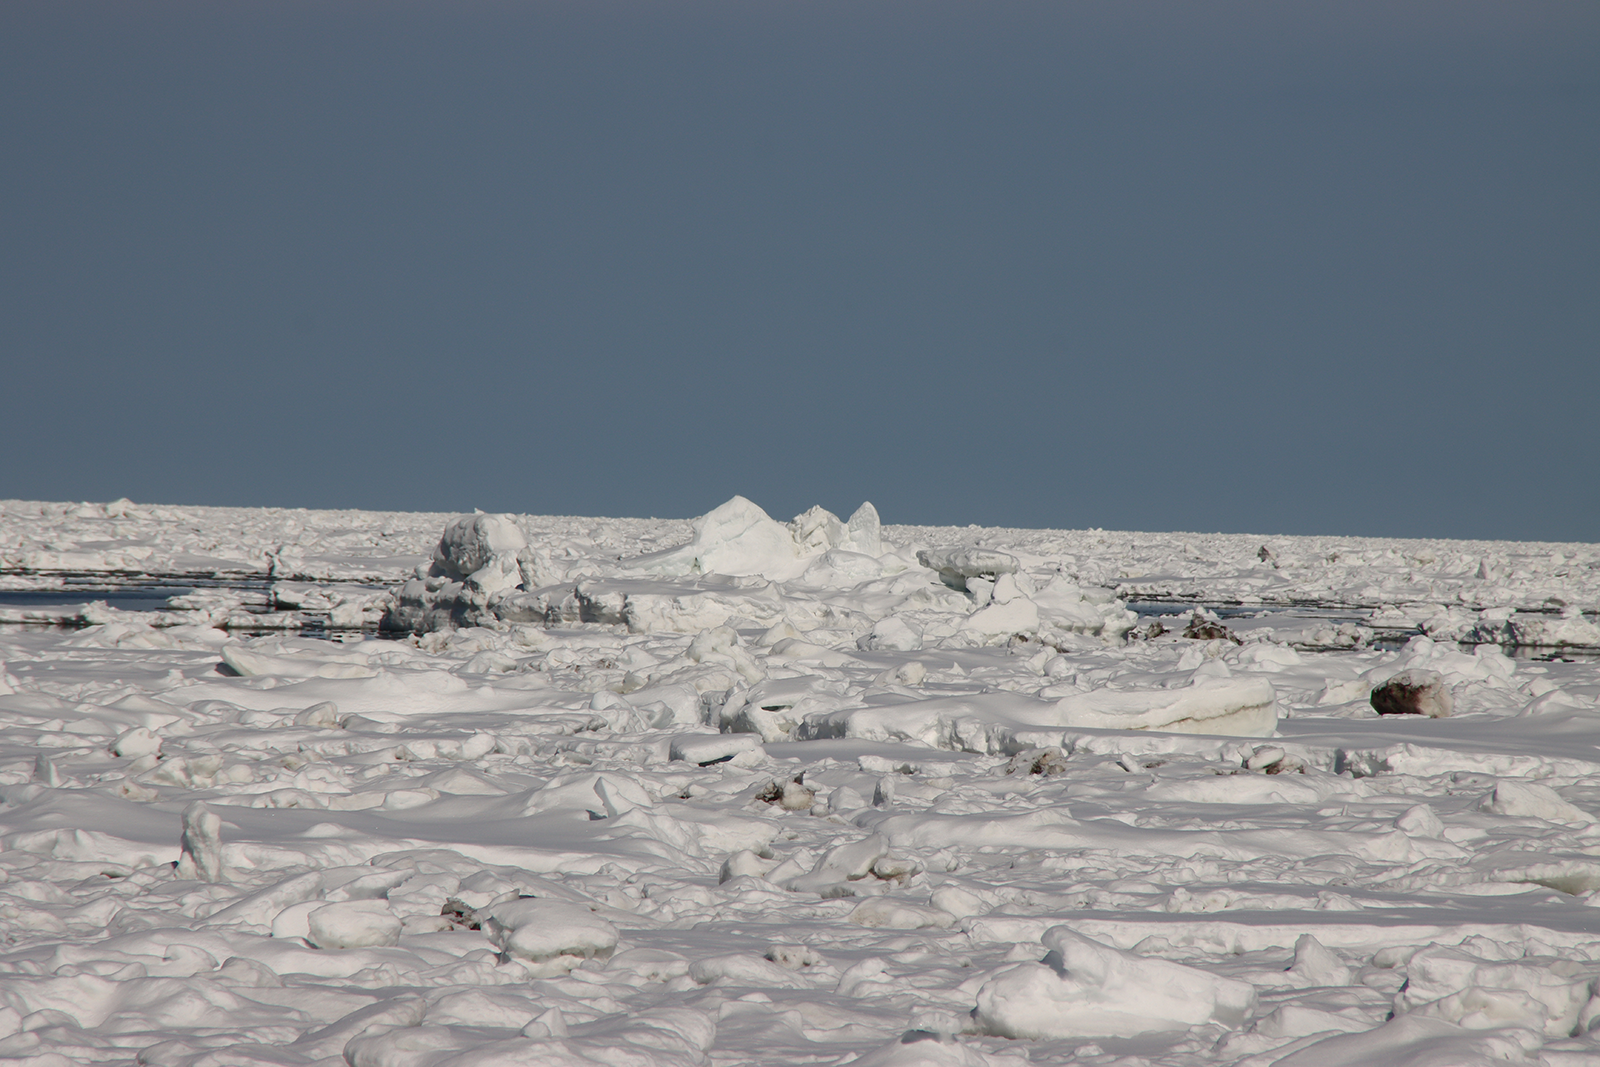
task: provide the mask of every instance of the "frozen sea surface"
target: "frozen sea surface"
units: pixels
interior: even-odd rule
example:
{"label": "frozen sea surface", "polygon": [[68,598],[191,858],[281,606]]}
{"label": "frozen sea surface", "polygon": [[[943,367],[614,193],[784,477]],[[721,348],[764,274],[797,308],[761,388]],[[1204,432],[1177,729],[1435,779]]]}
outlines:
{"label": "frozen sea surface", "polygon": [[[1600,598],[1600,546],[903,527],[812,512],[783,524],[738,501],[695,521],[489,516],[435,552],[450,515],[154,507],[0,502],[0,571],[13,592],[167,580],[180,602],[106,602],[68,629],[0,628],[0,1057],[39,1064],[686,1064],[1559,1065],[1600,1063],[1600,665],[1589,657]],[[315,617],[371,629],[384,614],[419,626],[401,639],[239,635],[240,614]],[[1405,671],[1448,692],[1449,716],[1377,716],[1370,691]],[[1538,647],[1539,660],[1503,655],[1509,641]]]}

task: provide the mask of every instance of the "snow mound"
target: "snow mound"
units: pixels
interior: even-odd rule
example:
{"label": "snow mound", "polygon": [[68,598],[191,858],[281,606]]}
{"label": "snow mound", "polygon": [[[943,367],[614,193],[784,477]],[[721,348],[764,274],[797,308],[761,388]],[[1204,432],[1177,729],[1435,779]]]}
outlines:
{"label": "snow mound", "polygon": [[403,922],[389,910],[386,902],[377,900],[351,900],[326,904],[311,910],[306,917],[309,943],[320,949],[352,949],[391,946],[398,944]]}
{"label": "snow mound", "polygon": [[607,959],[620,941],[617,928],[585,907],[538,898],[524,897],[491,905],[482,916],[482,926],[490,941],[508,958],[520,961],[539,977],[565,973],[588,959]]}
{"label": "snow mound", "polygon": [[1594,822],[1594,816],[1562,798],[1554,789],[1535,782],[1502,781],[1497,784],[1481,804],[1482,810],[1508,816],[1535,818],[1551,822],[1584,825]]}
{"label": "snow mound", "polygon": [[980,1029],[994,1036],[1025,1039],[1085,1037],[1132,1037],[1155,1031],[1177,1030],[1210,1023],[1231,1027],[1239,1025],[1255,1007],[1256,993],[1251,985],[1161,959],[1140,956],[1085,937],[1062,925],[1048,930],[1042,940],[1047,952],[1042,962],[1021,964],[995,972],[978,990],[973,1016]]}
{"label": "snow mound", "polygon": [[[1483,1033],[1438,1020],[1409,1014],[1362,1033],[1342,1034],[1307,1044],[1272,1062],[1272,1067],[1467,1067],[1486,1067],[1503,1063],[1535,1063],[1526,1056],[1530,1050],[1521,1037],[1534,1035],[1527,1031],[1508,1030]],[[1585,1063],[1587,1057],[1569,1062]]]}
{"label": "snow mound", "polygon": [[736,496],[692,522],[693,536],[685,545],[625,561],[626,570],[673,577],[712,573],[739,576],[759,575],[771,579],[788,579],[799,573],[800,550],[791,527],[771,519],[764,510],[743,496]]}

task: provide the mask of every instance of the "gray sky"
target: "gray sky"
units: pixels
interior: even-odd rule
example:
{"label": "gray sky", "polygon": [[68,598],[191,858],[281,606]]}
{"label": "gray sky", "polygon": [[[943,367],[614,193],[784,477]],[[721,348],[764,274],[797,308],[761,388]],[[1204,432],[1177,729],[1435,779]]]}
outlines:
{"label": "gray sky", "polygon": [[0,497],[687,517],[742,492],[782,519],[816,502],[842,513],[871,498],[889,522],[1600,541],[1600,4],[1572,2],[876,2],[872,0],[453,2],[11,0],[0,6]]}

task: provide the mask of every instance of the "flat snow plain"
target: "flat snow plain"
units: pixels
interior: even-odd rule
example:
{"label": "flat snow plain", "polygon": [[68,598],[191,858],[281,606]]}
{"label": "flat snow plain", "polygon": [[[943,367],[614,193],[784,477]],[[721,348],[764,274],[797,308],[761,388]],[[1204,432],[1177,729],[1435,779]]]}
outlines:
{"label": "flat snow plain", "polygon": [[[302,1065],[1070,1064],[1449,1067],[1600,1064],[1600,661],[1577,651],[1600,645],[1600,546],[881,526],[869,507],[844,520],[815,509],[786,524],[737,499],[696,521],[481,516],[414,514],[0,502],[0,585],[41,590],[91,574],[216,576],[272,583],[254,617],[227,587],[198,591],[166,612],[77,611],[78,628],[0,628],[0,1059],[33,1064]],[[1454,704],[1450,717],[1377,716],[1368,694],[1401,670],[1436,672]],[[411,635],[318,640],[286,630],[309,611],[337,626],[415,625]],[[1221,616],[1127,606],[1162,600],[1234,605]],[[1541,658],[1504,655],[1513,640]]]}

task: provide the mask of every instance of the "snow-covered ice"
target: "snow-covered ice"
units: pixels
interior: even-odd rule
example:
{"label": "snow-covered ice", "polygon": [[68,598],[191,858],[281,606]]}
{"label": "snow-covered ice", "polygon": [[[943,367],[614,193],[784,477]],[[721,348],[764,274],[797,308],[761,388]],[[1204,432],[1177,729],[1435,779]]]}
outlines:
{"label": "snow-covered ice", "polygon": [[[695,521],[0,503],[0,583],[17,591],[181,577],[196,588],[156,611],[12,609],[0,638],[0,1059],[45,1064],[260,1065],[719,1064],[1244,1066],[1600,1064],[1600,627],[1600,546],[892,526],[866,503],[845,520],[818,507],[785,522],[739,497]],[[309,619],[358,629],[336,642],[292,630]]]}

